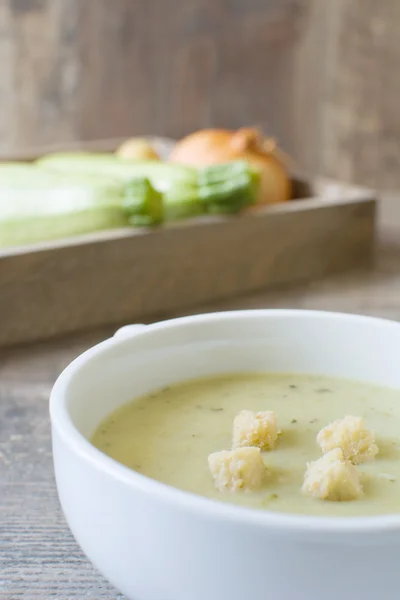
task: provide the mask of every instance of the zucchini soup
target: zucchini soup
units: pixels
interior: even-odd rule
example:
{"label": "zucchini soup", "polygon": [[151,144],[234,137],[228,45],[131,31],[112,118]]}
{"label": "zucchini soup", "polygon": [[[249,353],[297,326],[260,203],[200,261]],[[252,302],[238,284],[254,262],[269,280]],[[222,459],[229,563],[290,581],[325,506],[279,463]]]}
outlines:
{"label": "zucchini soup", "polygon": [[327,516],[364,516],[400,512],[400,391],[345,380],[316,376],[259,373],[253,374],[227,375],[190,381],[162,389],[124,405],[104,420],[95,432],[92,442],[99,450],[135,471],[164,483],[214,500],[232,503],[256,509]]}

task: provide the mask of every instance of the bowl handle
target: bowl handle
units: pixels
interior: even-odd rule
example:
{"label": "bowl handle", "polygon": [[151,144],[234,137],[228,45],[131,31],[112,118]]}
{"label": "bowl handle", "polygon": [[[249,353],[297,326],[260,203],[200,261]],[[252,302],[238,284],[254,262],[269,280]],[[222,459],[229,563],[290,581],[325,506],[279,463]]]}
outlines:
{"label": "bowl handle", "polygon": [[119,329],[115,332],[113,337],[120,338],[124,338],[131,337],[135,335],[141,330],[147,326],[143,324],[131,324],[133,325],[128,325],[123,327]]}

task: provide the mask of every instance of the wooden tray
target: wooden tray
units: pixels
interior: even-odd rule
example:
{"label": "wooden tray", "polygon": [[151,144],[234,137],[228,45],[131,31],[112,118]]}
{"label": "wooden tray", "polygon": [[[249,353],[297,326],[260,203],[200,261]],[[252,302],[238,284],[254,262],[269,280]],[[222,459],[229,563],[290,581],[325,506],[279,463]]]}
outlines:
{"label": "wooden tray", "polygon": [[[296,281],[312,279],[370,263],[372,256],[375,224],[376,200],[373,191],[320,179],[309,181],[297,177],[294,181],[295,197],[304,199],[229,218],[203,217],[149,231],[126,229],[116,230],[0,252],[0,346],[32,341],[105,324],[139,321],[152,315],[163,315],[203,303]],[[107,150],[116,146],[118,140],[81,145],[80,148]],[[26,160],[56,148],[47,148],[26,153]],[[161,140],[160,147],[170,142]]]}

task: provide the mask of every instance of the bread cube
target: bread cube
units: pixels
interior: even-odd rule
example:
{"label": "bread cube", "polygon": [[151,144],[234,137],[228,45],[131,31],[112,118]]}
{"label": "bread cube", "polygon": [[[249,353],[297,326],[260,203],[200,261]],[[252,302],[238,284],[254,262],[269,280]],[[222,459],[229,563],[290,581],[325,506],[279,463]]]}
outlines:
{"label": "bread cube", "polygon": [[363,493],[358,470],[352,463],[344,458],[343,452],[340,448],[336,448],[324,454],[320,459],[313,462],[308,463],[302,488],[303,494],[308,495],[314,498],[329,501],[347,501],[354,500],[360,497]]}
{"label": "bread cube", "polygon": [[247,447],[226,451],[222,451],[211,454],[208,458],[209,468],[215,484],[216,488],[221,491],[228,491],[233,492],[254,490],[260,487],[266,473],[266,469],[262,459],[260,449],[255,447]]}
{"label": "bread cube", "polygon": [[274,412],[270,411],[259,412],[257,413],[247,410],[243,410],[234,418],[233,433],[233,448],[254,446],[264,450],[271,450],[276,443],[278,436],[276,417]]}
{"label": "bread cube", "polygon": [[323,428],[317,435],[317,442],[321,448],[322,452],[326,453],[335,448],[340,448],[343,452],[344,458],[351,461],[354,464],[359,464],[374,459],[379,450],[375,442],[374,433],[366,428],[364,421],[361,417],[350,416],[346,416],[342,419],[337,420]]}

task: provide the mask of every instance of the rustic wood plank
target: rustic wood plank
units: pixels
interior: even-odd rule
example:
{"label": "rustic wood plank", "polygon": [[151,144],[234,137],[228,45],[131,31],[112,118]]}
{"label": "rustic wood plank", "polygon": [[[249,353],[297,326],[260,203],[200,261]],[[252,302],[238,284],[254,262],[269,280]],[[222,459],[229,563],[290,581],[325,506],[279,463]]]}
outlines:
{"label": "rustic wood plank", "polygon": [[32,146],[74,140],[142,134],[181,136],[195,129],[211,125],[235,127],[255,123],[277,137],[303,168],[332,177],[387,189],[398,187],[400,178],[397,166],[400,142],[400,120],[398,116],[398,99],[400,92],[398,28],[400,21],[400,4],[391,0],[337,0],[328,3],[315,0],[205,0],[169,1],[121,0],[111,3],[107,0],[1,0],[0,8],[0,152],[8,153]]}
{"label": "rustic wood plank", "polygon": [[80,76],[76,35],[78,27],[78,2],[71,0],[67,3],[62,0],[43,1],[21,0],[2,0],[1,5],[0,23],[2,23],[2,46],[0,78],[2,88],[0,111],[4,135],[0,140],[0,148],[5,151],[20,148],[34,140],[44,143],[57,139],[66,140],[75,139],[77,134],[75,126],[76,94]]}
{"label": "rustic wood plank", "polygon": [[77,109],[77,124],[80,134],[80,139],[90,139],[102,137],[123,136],[131,132],[139,134],[155,133],[160,128],[157,119],[157,105],[162,102],[157,89],[157,58],[158,44],[154,34],[154,23],[157,19],[155,6],[144,0],[133,2],[129,0],[119,0],[111,6],[107,0],[81,3],[79,33],[79,60],[82,70],[79,93],[76,99]]}
{"label": "rustic wood plank", "polygon": [[184,5],[178,0],[148,2],[123,0],[111,4],[106,0],[79,2],[75,0],[3,0],[3,47],[6,56],[12,53],[12,61],[0,63],[0,78],[3,82],[5,107],[12,101],[12,119],[3,120],[6,134],[0,142],[0,149],[7,153],[29,146],[62,141],[150,133],[177,137],[203,126],[212,125],[237,127],[250,122],[258,123],[282,139],[290,149],[293,124],[292,105],[293,58],[309,2],[305,0],[248,0],[245,7],[236,0],[188,0]]}
{"label": "rustic wood plank", "polygon": [[[83,91],[81,133],[83,139],[111,135],[122,135],[126,132],[148,133],[178,137],[198,128],[212,125],[238,127],[249,119],[273,131],[279,137],[285,137],[285,129],[290,128],[290,114],[286,111],[284,119],[275,117],[282,114],[282,99],[289,108],[292,72],[285,69],[294,51],[294,41],[301,10],[308,3],[270,0],[261,3],[257,0],[247,1],[245,11],[241,4],[232,0],[189,0],[184,6],[177,0],[156,3],[156,8],[145,2],[119,2],[118,11],[112,10],[106,0],[97,2],[95,16],[87,2],[82,27],[81,63],[91,70],[92,77],[81,83]],[[100,118],[107,113],[106,121]]]}
{"label": "rustic wood plank", "polygon": [[398,42],[398,28],[400,21],[400,4],[389,0],[377,3],[372,0],[337,0],[327,3],[313,1],[296,60],[300,68],[296,69],[297,82],[295,86],[299,110],[303,116],[296,141],[295,154],[305,167],[326,175],[385,189],[397,188],[400,180],[398,169],[394,165],[399,154],[400,134],[400,122],[397,109],[400,90],[400,79],[397,67],[400,57],[400,50]]}
{"label": "rustic wood plank", "polygon": [[11,83],[13,79],[14,71],[13,67],[14,63],[14,54],[15,48],[12,37],[10,33],[12,17],[10,7],[8,2],[0,2],[0,54],[1,60],[0,65],[0,148],[12,149],[15,124],[15,108]]}

